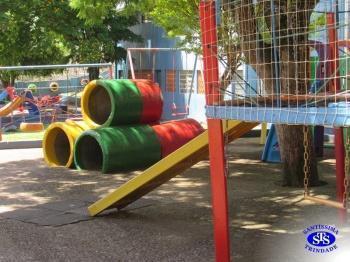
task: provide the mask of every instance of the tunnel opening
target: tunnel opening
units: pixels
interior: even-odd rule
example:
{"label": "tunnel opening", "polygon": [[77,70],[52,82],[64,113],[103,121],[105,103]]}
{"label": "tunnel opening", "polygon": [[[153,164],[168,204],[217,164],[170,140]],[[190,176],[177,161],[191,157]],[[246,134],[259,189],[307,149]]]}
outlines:
{"label": "tunnel opening", "polygon": [[112,104],[110,96],[108,92],[103,86],[99,85],[97,85],[91,92],[88,98],[88,110],[90,119],[94,122],[99,125],[103,125],[109,118],[111,114],[112,108]]}
{"label": "tunnel opening", "polygon": [[84,135],[84,136],[80,138],[76,145],[76,155],[75,153],[77,165],[81,168],[85,170],[100,171],[102,170],[103,160],[103,152],[100,145],[97,140],[93,137],[89,135]]}
{"label": "tunnel opening", "polygon": [[48,133],[47,140],[47,144],[53,144],[52,148],[47,148],[46,146],[46,155],[50,163],[51,163],[57,166],[66,166],[71,156],[72,152],[70,145],[69,139],[66,133],[60,128],[55,127]]}

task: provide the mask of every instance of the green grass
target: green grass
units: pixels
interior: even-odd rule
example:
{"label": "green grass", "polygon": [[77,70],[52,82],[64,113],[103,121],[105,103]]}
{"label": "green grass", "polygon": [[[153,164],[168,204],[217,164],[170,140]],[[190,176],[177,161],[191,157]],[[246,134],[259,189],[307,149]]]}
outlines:
{"label": "green grass", "polygon": [[41,140],[43,139],[44,131],[38,132],[26,132],[14,131],[16,132],[12,132],[4,133],[2,135],[2,141],[26,141]]}

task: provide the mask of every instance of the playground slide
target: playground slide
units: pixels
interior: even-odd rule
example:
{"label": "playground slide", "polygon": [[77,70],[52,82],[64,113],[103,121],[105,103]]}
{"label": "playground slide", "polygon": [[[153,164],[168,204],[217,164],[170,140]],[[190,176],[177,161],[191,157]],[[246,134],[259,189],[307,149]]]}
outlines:
{"label": "playground slide", "polygon": [[0,117],[4,117],[8,115],[19,107],[25,100],[25,98],[20,96],[21,97],[16,97],[13,101],[7,104],[3,107],[0,108]]}
{"label": "playground slide", "polygon": [[26,92],[25,96],[26,98],[25,105],[27,108],[30,116],[39,116],[40,114],[40,112],[38,106],[32,101],[34,101],[34,97],[32,93],[33,92]]}
{"label": "playground slide", "polygon": [[[88,208],[91,216],[94,216],[109,208],[116,208],[121,209],[140,198],[149,192],[158,187],[172,178],[180,174],[195,164],[208,157],[208,131],[206,131],[195,138],[171,154],[161,160],[140,174],[93,204]],[[226,132],[228,136],[228,143],[240,137],[249,131],[257,125],[256,123],[249,123],[238,121],[228,121]],[[224,124],[224,128],[226,129],[226,124]]]}

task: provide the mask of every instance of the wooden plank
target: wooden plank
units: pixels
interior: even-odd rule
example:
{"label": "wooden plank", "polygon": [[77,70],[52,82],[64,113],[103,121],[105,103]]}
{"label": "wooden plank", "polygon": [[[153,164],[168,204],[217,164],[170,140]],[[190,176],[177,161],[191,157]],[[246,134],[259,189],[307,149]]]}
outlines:
{"label": "wooden plank", "polygon": [[341,209],[345,209],[345,208],[342,203],[336,201],[325,199],[318,197],[307,195],[304,198],[307,200],[312,201],[312,202],[327,206],[336,208]]}

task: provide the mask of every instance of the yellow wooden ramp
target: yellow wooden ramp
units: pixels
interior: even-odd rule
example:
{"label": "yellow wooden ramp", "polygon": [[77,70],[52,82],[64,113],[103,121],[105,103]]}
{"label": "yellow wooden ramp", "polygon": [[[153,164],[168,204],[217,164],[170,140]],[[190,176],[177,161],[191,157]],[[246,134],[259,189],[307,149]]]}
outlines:
{"label": "yellow wooden ramp", "polygon": [[[109,208],[116,208],[121,209],[140,198],[149,192],[158,187],[172,178],[180,174],[195,164],[208,157],[208,131],[206,131],[195,138],[174,152],[158,162],[137,176],[93,204],[88,208],[91,216],[94,216]],[[249,123],[229,120],[223,124],[225,132],[227,132],[228,142],[230,142],[240,137],[249,131],[257,125],[256,123]]]}

